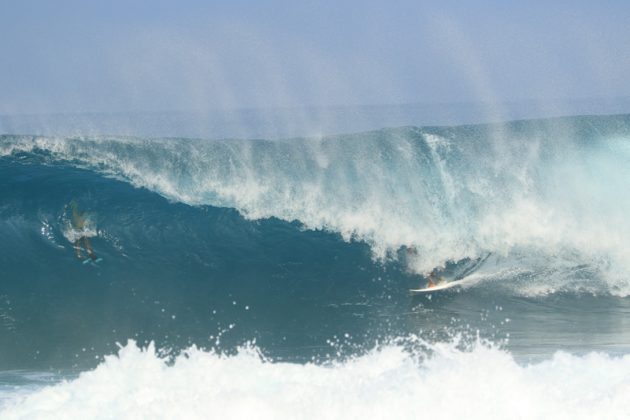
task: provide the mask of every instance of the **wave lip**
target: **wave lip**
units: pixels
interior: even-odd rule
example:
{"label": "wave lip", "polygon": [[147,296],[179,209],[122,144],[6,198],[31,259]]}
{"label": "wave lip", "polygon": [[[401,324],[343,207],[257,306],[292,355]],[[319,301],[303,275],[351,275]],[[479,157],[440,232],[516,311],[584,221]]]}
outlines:
{"label": "wave lip", "polygon": [[420,361],[396,345],[389,345],[350,360],[329,365],[278,363],[267,362],[255,348],[247,348],[230,357],[192,348],[169,364],[158,356],[152,346],[142,350],[131,341],[114,356],[109,356],[93,371],[81,374],[79,378],[44,388],[6,403],[1,414],[3,419],[42,418],[207,418],[214,415],[223,418],[384,418],[458,418],[557,418],[561,419],[622,418],[630,411],[630,356],[616,357],[593,353],[581,357],[559,352],[545,362],[523,366],[517,364],[507,352],[479,343],[467,351],[458,350],[454,343],[433,345],[433,355]]}

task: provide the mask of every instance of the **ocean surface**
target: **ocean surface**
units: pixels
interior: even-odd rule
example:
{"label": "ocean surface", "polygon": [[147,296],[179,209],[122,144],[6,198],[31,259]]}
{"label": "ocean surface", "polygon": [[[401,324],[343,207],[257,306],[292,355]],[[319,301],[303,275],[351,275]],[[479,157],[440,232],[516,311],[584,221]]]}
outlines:
{"label": "ocean surface", "polygon": [[[216,139],[161,136],[0,134],[0,418],[400,418],[629,418],[630,402],[630,115],[541,119],[480,125],[384,128],[347,134],[250,140],[243,138]],[[466,278],[465,286],[413,297],[408,289],[423,287],[431,270],[446,278]],[[84,223],[78,227],[72,206]],[[97,260],[88,259],[89,247]]]}

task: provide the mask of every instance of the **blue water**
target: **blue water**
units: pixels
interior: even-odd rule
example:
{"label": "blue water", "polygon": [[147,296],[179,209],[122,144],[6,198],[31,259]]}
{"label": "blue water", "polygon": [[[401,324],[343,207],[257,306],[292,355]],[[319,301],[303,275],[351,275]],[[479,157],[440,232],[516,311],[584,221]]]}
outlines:
{"label": "blue water", "polygon": [[[235,355],[247,342],[274,362],[327,364],[364,356],[383,343],[399,340],[413,354],[426,354],[412,344],[419,336],[425,347],[460,338],[463,347],[479,339],[500,347],[521,364],[540,363],[562,350],[578,356],[600,351],[614,358],[630,354],[630,195],[630,115],[598,117],[580,117],[471,126],[386,128],[364,133],[284,140],[219,140],[98,136],[64,137],[5,135],[0,137],[0,314],[0,382],[15,389],[37,388],[43,374],[69,378],[100,365],[131,338],[144,347],[153,341],[160,354],[175,357],[190,346]],[[73,199],[88,216],[94,231],[89,240],[101,262],[84,264],[75,254],[69,204]],[[412,298],[407,289],[425,285],[425,273],[435,268],[446,276],[465,272],[472,282],[462,289]]]}

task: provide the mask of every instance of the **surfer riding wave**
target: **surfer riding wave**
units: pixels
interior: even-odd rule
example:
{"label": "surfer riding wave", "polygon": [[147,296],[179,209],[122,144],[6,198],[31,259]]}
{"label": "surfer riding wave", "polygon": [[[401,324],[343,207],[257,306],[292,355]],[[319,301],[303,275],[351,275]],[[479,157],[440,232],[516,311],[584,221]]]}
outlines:
{"label": "surfer riding wave", "polygon": [[[437,286],[437,285],[445,283],[446,281],[439,273],[439,269],[435,267],[432,271],[424,273],[423,277],[427,280],[427,284],[426,288],[432,288]],[[416,247],[412,245],[405,247],[407,258],[412,258],[418,255],[418,252]]]}
{"label": "surfer riding wave", "polygon": [[66,236],[73,244],[78,259],[83,259],[81,243],[82,243],[88,256],[92,261],[96,261],[97,259],[90,242],[89,237],[95,236],[95,231],[91,224],[89,214],[83,211],[79,211],[77,202],[73,199],[69,205],[72,213],[70,221],[71,229]]}
{"label": "surfer riding wave", "polygon": [[427,288],[431,288],[435,287],[439,284],[441,284],[445,282],[444,278],[438,275],[438,271],[437,268],[432,271],[431,272],[426,274],[425,276],[427,280]]}

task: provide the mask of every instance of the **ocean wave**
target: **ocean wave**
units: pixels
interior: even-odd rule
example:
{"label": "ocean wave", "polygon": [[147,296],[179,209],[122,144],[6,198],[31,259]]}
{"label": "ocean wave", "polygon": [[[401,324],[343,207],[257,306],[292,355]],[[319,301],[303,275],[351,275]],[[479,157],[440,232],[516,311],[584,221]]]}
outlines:
{"label": "ocean wave", "polygon": [[479,257],[490,253],[519,259],[539,255],[548,262],[550,255],[575,266],[589,264],[605,278],[611,292],[621,295],[630,294],[630,244],[629,201],[630,121],[624,116],[518,122],[502,125],[432,128],[399,128],[342,136],[278,141],[110,138],[103,137],[65,138],[2,136],[0,156],[35,156],[45,162],[68,164],[98,172],[156,192],[176,202],[234,208],[251,221],[273,217],[288,221],[299,221],[306,229],[334,231],[347,241],[357,240],[368,243],[376,260],[398,259],[401,249],[415,250],[406,260],[409,270],[420,274],[451,261]]}

